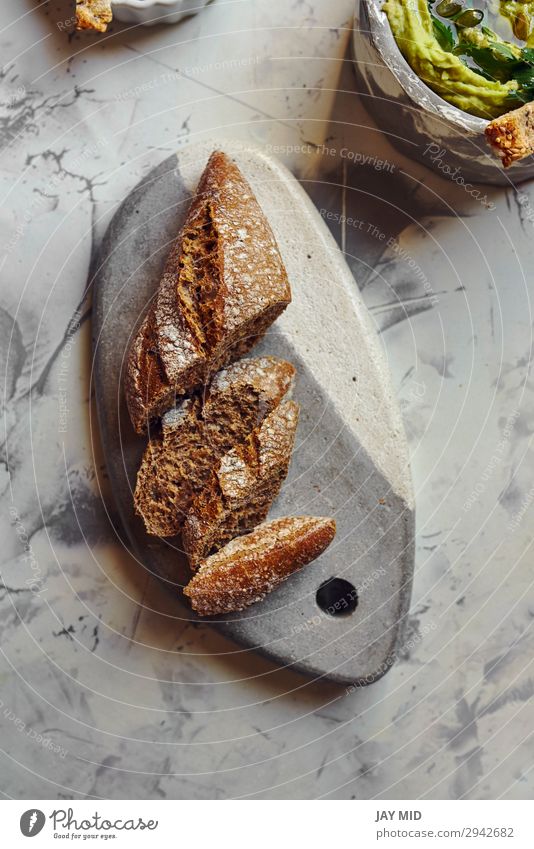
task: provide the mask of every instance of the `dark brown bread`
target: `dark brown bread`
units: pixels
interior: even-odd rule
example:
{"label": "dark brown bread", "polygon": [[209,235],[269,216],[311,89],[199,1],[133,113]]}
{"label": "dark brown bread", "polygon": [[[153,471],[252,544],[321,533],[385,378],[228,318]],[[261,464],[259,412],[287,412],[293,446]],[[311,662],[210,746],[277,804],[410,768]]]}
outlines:
{"label": "dark brown bread", "polygon": [[111,0],[76,0],[76,29],[80,30],[87,29],[91,29],[103,32],[107,31],[107,25],[112,21],[112,15]]}
{"label": "dark brown bread", "polygon": [[174,405],[176,397],[187,395],[204,384],[221,368],[237,359],[249,350],[291,301],[291,295],[286,273],[274,236],[248,184],[235,164],[223,152],[212,153],[201,179],[182,232],[171,250],[153,304],[132,344],[128,358],[125,387],[128,406],[133,426],[138,433],[146,432],[149,423]]}
{"label": "dark brown bread", "polygon": [[147,447],[138,472],[134,500],[136,512],[143,518],[147,532],[162,537],[174,536],[179,532],[194,495],[200,493],[214,469],[218,460],[232,448],[244,442],[250,434],[280,402],[292,385],[295,369],[290,363],[273,357],[242,359],[215,375],[205,395],[197,394],[163,416],[161,428],[153,435]]}
{"label": "dark brown bread", "polygon": [[485,131],[487,139],[496,153],[502,160],[504,167],[508,167],[514,163],[534,153],[534,103],[526,103],[521,107],[505,114],[495,119],[489,123]]}
{"label": "dark brown bread", "polygon": [[246,533],[265,519],[272,503],[277,496],[287,474],[297,428],[299,407],[294,401],[284,401],[268,415],[260,426],[253,431],[242,445],[236,447],[223,456],[202,492],[194,498],[184,524],[182,542],[192,568],[196,568],[202,560],[236,536]]}
{"label": "dark brown bread", "polygon": [[261,525],[251,533],[235,539],[202,563],[198,571],[183,591],[189,597],[193,609],[202,616],[210,616],[238,611],[262,599],[296,571],[319,556],[330,544],[335,535],[336,529],[335,520],[327,518],[294,517],[278,519]]}

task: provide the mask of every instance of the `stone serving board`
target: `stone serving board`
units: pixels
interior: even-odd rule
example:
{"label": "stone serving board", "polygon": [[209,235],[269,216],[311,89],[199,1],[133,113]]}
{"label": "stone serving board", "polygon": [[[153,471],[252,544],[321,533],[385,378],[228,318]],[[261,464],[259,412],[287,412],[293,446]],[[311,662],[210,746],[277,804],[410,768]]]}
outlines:
{"label": "stone serving board", "polygon": [[[388,134],[389,141],[412,159],[418,160],[430,168],[448,168],[466,181],[508,186],[532,178],[534,174],[534,156],[528,157],[507,169],[503,169],[498,158],[492,153],[484,134],[488,121],[469,114],[449,104],[427,86],[412,69],[399,50],[386,16],[382,9],[384,0],[356,0],[356,7],[352,42],[355,73],[365,105],[380,129]],[[438,147],[429,149],[431,143]]]}
{"label": "stone serving board", "polygon": [[167,159],[136,187],[116,213],[103,242],[94,277],[94,377],[101,434],[111,485],[132,552],[145,569],[157,575],[176,598],[176,619],[197,621],[180,589],[191,577],[178,540],[160,540],[146,534],[132,507],[132,491],[145,440],[134,433],[127,414],[122,388],[125,360],[131,337],[157,286],[165,257],[185,218],[191,197],[211,151],[217,147],[232,156],[248,179],[276,235],[292,286],[293,302],[249,356],[266,352],[292,361],[298,370],[293,396],[302,408],[290,473],[271,512],[271,517],[302,514],[335,516],[338,534],[328,550],[260,603],[225,618],[201,620],[248,649],[258,650],[278,663],[316,677],[362,686],[377,679],[391,667],[410,597],[413,566],[414,522],[412,490],[405,438],[383,350],[351,274],[323,220],[293,176],[283,166],[256,148],[225,142],[188,148]]}

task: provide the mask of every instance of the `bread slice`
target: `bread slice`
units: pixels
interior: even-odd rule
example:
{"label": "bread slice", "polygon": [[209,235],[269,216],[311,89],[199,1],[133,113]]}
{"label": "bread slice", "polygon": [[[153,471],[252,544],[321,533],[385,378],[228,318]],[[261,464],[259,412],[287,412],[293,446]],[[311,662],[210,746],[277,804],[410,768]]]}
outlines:
{"label": "bread slice", "polygon": [[272,503],[276,497],[287,474],[297,428],[299,408],[294,401],[284,401],[267,416],[259,427],[254,430],[243,444],[233,449],[223,456],[203,491],[194,498],[183,528],[182,543],[192,568],[197,568],[200,562],[231,539],[249,531],[265,519]]}
{"label": "bread slice", "polygon": [[238,611],[262,599],[296,571],[318,557],[328,547],[335,535],[336,529],[335,520],[328,518],[292,517],[278,519],[262,524],[249,534],[233,540],[201,564],[199,570],[184,589],[185,595],[189,597],[193,609],[202,616],[210,616]]}
{"label": "bread slice", "polygon": [[247,352],[291,301],[291,294],[286,272],[274,236],[248,184],[237,167],[224,153],[216,151],[210,157],[181,233],[171,250],[153,303],[130,349],[126,372],[126,397],[133,426],[138,433],[145,432],[150,421],[157,418],[174,405],[176,396],[184,396],[206,383],[212,375]]}
{"label": "bread slice", "polygon": [[111,0],[76,0],[76,29],[80,30],[89,29],[93,29],[101,32],[105,32],[109,23],[112,21],[112,15]]}
{"label": "bread slice", "polygon": [[489,143],[502,160],[504,167],[508,167],[514,163],[534,153],[534,103],[527,103],[521,107],[495,119],[488,124],[485,131]]}
{"label": "bread slice", "polygon": [[163,537],[175,536],[179,532],[194,495],[201,491],[220,458],[233,447],[244,442],[249,435],[280,402],[292,385],[295,369],[289,362],[272,357],[262,357],[241,360],[216,374],[205,394],[197,394],[163,416],[160,429],[153,435],[146,449],[138,472],[134,498],[135,511],[143,518],[147,533]]}

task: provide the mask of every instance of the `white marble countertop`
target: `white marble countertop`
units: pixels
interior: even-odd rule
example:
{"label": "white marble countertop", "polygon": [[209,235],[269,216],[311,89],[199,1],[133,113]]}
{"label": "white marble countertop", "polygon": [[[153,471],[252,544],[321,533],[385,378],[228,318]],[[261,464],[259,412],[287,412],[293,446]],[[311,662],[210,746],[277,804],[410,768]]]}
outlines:
{"label": "white marble countertop", "polygon": [[[71,17],[71,3],[4,0],[1,31],[3,55],[0,137],[1,259],[0,353],[4,380],[1,485],[0,793],[13,798],[497,798],[532,798],[532,696],[534,692],[532,558],[534,396],[530,371],[532,339],[533,188],[490,190],[485,204],[452,181],[405,160],[380,135],[358,100],[348,55],[352,1],[216,0],[198,15],[176,26],[136,29],[114,24],[107,36],[67,35],[63,22]],[[352,691],[304,680],[226,642],[208,627],[179,627],[172,618],[172,599],[125,554],[110,499],[100,497],[105,478],[96,435],[89,430],[90,296],[83,297],[91,261],[110,217],[130,187],[179,145],[223,136],[252,141],[280,154],[300,178],[331,225],[351,265],[385,346],[409,438],[417,506],[417,561],[409,629],[395,667],[374,686]]]}

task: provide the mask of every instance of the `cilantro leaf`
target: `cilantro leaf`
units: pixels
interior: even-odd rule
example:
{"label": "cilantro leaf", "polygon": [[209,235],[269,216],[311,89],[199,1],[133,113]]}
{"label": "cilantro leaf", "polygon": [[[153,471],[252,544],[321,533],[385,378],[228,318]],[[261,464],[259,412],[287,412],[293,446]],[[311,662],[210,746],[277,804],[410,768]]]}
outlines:
{"label": "cilantro leaf", "polygon": [[452,52],[454,48],[456,41],[452,28],[441,21],[435,15],[431,14],[431,17],[433,26],[434,34],[441,48],[448,52]]}
{"label": "cilantro leaf", "polygon": [[521,57],[525,62],[534,64],[534,48],[523,48],[521,52]]}
{"label": "cilantro leaf", "polygon": [[480,46],[468,43],[461,43],[455,48],[454,53],[459,56],[472,59],[477,67],[471,68],[495,81],[506,82],[515,78],[515,74],[527,67],[522,59],[517,57],[511,49],[499,42],[492,42],[487,46]]}
{"label": "cilantro leaf", "polygon": [[456,38],[452,28],[439,19],[433,12],[433,6],[436,0],[428,0],[428,6],[430,17],[432,22],[434,35],[440,46],[440,47],[448,52],[452,52],[456,42]]}
{"label": "cilantro leaf", "polygon": [[514,75],[514,79],[519,83],[522,88],[526,89],[530,89],[534,90],[534,67],[530,66],[527,66],[523,69],[517,71]]}
{"label": "cilantro leaf", "polygon": [[505,59],[516,62],[518,60],[517,55],[513,52],[509,46],[501,42],[491,42],[490,47],[493,52],[501,56]]}

